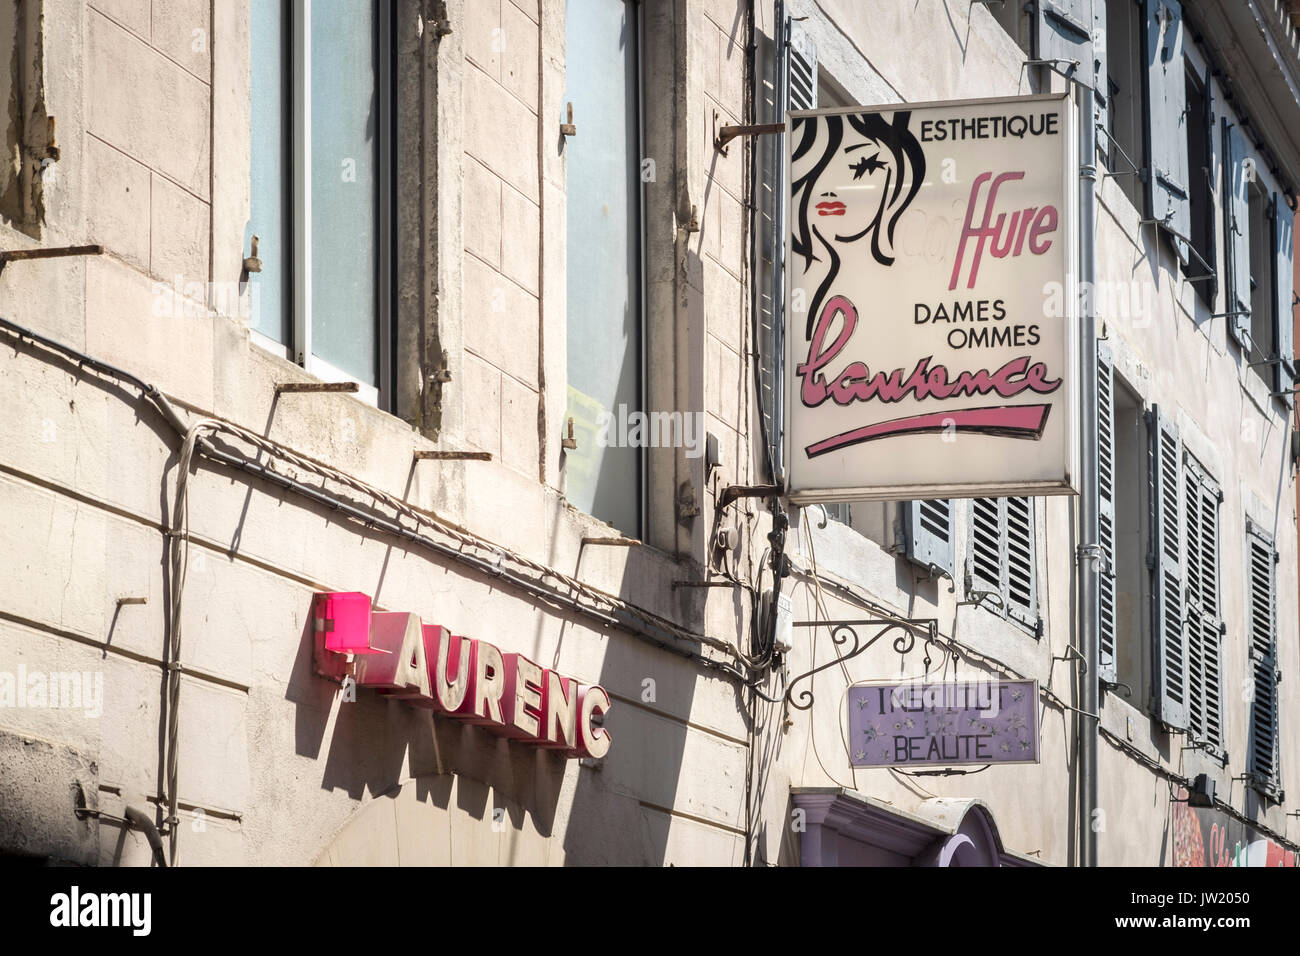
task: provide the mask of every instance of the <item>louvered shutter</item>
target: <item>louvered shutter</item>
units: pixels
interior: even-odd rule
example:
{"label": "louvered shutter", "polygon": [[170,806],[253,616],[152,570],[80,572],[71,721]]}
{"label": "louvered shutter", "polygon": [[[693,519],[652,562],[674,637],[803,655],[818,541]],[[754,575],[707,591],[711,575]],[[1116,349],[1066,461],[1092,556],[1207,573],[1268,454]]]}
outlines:
{"label": "louvered shutter", "polygon": [[1187,691],[1187,650],[1184,630],[1182,541],[1180,497],[1181,449],[1176,426],[1173,420],[1156,407],[1153,412],[1151,472],[1152,486],[1154,545],[1153,591],[1155,668],[1157,689],[1157,716],[1171,728],[1186,728],[1188,720]]}
{"label": "louvered shutter", "polygon": [[[783,475],[783,384],[785,269],[784,255],[789,186],[785,179],[784,135],[755,137],[757,176],[754,305],[758,326],[760,414],[772,456],[773,478]],[[772,69],[766,77],[757,77],[756,101],[761,123],[783,123],[787,110],[814,109],[817,105],[817,47],[798,23],[784,16],[784,3],[779,0],[776,5],[776,22],[783,24],[772,46]],[[847,506],[830,505],[828,515],[847,521]]]}
{"label": "louvered shutter", "polygon": [[1184,469],[1185,535],[1185,612],[1186,620],[1188,727],[1192,740],[1217,750],[1222,744],[1222,695],[1220,658],[1221,628],[1219,606],[1218,512],[1220,497],[1218,488],[1190,457]]}
{"label": "louvered shutter", "polygon": [[[1107,49],[1109,42],[1106,7],[1104,0],[1092,0],[1092,39],[1094,103],[1097,122],[1105,130],[1109,130],[1109,118],[1110,92]],[[1104,155],[1109,155],[1109,146],[1104,136],[1098,136],[1098,145],[1102,150]]]}
{"label": "louvered shutter", "polygon": [[1012,497],[1003,499],[1005,538],[1004,544],[1007,612],[1009,617],[1037,629],[1038,623],[1034,552],[1033,501],[1030,497]]}
{"label": "louvered shutter", "polygon": [[905,557],[925,567],[936,566],[952,575],[954,566],[954,527],[952,503],[948,500],[922,500],[903,502],[905,544]]}
{"label": "louvered shutter", "polygon": [[[1188,236],[1190,228],[1186,126],[1186,81],[1183,51],[1183,28],[1181,5],[1175,0],[1147,0],[1147,118],[1149,131],[1150,163],[1147,179],[1148,214],[1181,236]],[[1184,241],[1176,239],[1174,245],[1181,260],[1187,261],[1187,247]]]}
{"label": "louvered shutter", "polygon": [[[1274,280],[1275,306],[1275,331],[1274,340],[1278,349],[1275,380],[1275,391],[1289,390],[1295,386],[1295,367],[1293,339],[1293,215],[1282,196],[1275,192],[1272,197]],[[1287,394],[1284,398],[1288,408],[1293,406],[1294,396]]]}
{"label": "louvered shutter", "polygon": [[1279,752],[1278,671],[1276,660],[1276,629],[1275,554],[1271,539],[1248,521],[1247,558],[1250,642],[1249,653],[1253,694],[1250,706],[1248,770],[1256,786],[1268,791],[1276,791],[1280,780]]}
{"label": "louvered shutter", "polygon": [[1249,183],[1245,162],[1247,155],[1245,140],[1239,125],[1233,124],[1225,118],[1221,125],[1224,150],[1225,184],[1229,190],[1224,206],[1225,261],[1227,268],[1227,310],[1229,314],[1227,327],[1234,338],[1242,348],[1249,348],[1251,317],[1249,207]]}
{"label": "louvered shutter", "polygon": [[1067,64],[1057,63],[1057,69],[1068,73],[1076,80],[1089,86],[1094,86],[1094,66],[1092,37],[1093,21],[1092,0],[1036,0],[1034,15],[1034,56],[1039,59],[1062,59],[1079,62],[1072,74]]}
{"label": "louvered shutter", "polygon": [[1113,683],[1117,680],[1116,637],[1116,569],[1114,464],[1115,456],[1114,389],[1112,355],[1109,343],[1098,341],[1098,462],[1097,485],[1099,498],[1098,519],[1098,537],[1102,558],[1099,568],[1098,591],[1099,648],[1100,652],[1099,676],[1102,681]]}
{"label": "louvered shutter", "polygon": [[972,500],[971,515],[970,549],[967,563],[968,591],[978,590],[993,591],[1005,605],[1002,569],[1002,543],[1004,535],[1004,520],[999,498],[977,498]]}

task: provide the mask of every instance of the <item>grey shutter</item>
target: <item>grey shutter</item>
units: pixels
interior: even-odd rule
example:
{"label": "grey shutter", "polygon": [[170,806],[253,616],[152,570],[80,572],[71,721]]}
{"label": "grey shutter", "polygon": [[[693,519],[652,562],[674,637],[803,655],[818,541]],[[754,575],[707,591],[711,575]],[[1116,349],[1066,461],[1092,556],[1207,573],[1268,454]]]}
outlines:
{"label": "grey shutter", "polygon": [[1034,56],[1038,59],[1061,59],[1077,61],[1079,65],[1071,73],[1068,64],[1056,64],[1056,68],[1088,86],[1094,86],[1094,69],[1092,36],[1093,16],[1091,0],[1036,0],[1034,15]]}
{"label": "grey shutter", "polygon": [[1003,499],[1006,590],[1007,612],[1009,617],[1036,629],[1038,622],[1034,552],[1033,499],[1026,497],[1010,497]]}
{"label": "grey shutter", "polygon": [[1000,498],[976,498],[971,501],[971,528],[967,575],[967,590],[987,590],[996,593],[1005,606],[1002,567],[1004,528],[1003,510],[1000,506]]}
{"label": "grey shutter", "polygon": [[1188,726],[1192,739],[1217,750],[1222,744],[1220,646],[1218,522],[1219,489],[1189,457],[1184,471],[1186,564],[1185,590],[1187,661]]}
{"label": "grey shutter", "polygon": [[1099,568],[1099,643],[1100,653],[1099,676],[1102,681],[1113,683],[1118,680],[1116,654],[1116,589],[1115,511],[1114,472],[1115,447],[1114,424],[1114,390],[1112,356],[1109,343],[1098,341],[1098,462],[1097,484],[1099,496],[1098,529],[1102,558]]}
{"label": "grey shutter", "polygon": [[1275,552],[1270,538],[1248,520],[1247,558],[1250,643],[1248,648],[1253,690],[1250,711],[1248,769],[1256,785],[1266,790],[1275,790],[1280,782],[1276,642]]}
{"label": "grey shutter", "polygon": [[[1150,165],[1147,178],[1148,214],[1181,236],[1187,236],[1190,229],[1190,213],[1186,140],[1186,81],[1183,51],[1183,28],[1181,6],[1176,0],[1147,0],[1147,115],[1150,151]],[[1175,239],[1174,244],[1180,258],[1187,261],[1186,242]]]}
{"label": "grey shutter", "polygon": [[1175,423],[1156,406],[1153,411],[1151,475],[1153,488],[1154,532],[1153,600],[1154,618],[1153,627],[1157,700],[1156,715],[1171,728],[1186,728],[1188,723],[1187,688],[1187,651],[1184,628],[1182,548],[1180,494],[1181,448]]}
{"label": "grey shutter", "polygon": [[[1293,334],[1293,216],[1283,197],[1275,192],[1272,197],[1274,285],[1275,342],[1278,349],[1275,378],[1275,391],[1289,390],[1295,386],[1295,368]],[[1288,407],[1293,407],[1294,396],[1289,394],[1283,397]]]}
{"label": "grey shutter", "polygon": [[[772,457],[773,479],[783,474],[783,390],[785,270],[784,254],[789,185],[785,179],[784,136],[755,137],[756,187],[756,217],[754,306],[758,329],[759,366],[758,385],[761,421]],[[759,47],[771,51],[771,71],[766,77],[756,70],[756,101],[759,123],[783,123],[787,111],[817,108],[816,47],[798,23],[784,16],[784,4],[778,0],[776,7],[776,22],[783,24],[772,44]],[[847,506],[829,505],[827,515],[847,521]]]}
{"label": "grey shutter", "polygon": [[[781,352],[778,329],[780,284],[777,263],[783,243],[777,205],[785,194],[784,164],[781,160],[780,136],[754,136],[755,216],[752,250],[754,278],[752,292],[756,329],[757,363],[757,396],[762,437],[767,443],[765,457],[770,454],[770,478],[774,481],[781,469],[782,444],[780,431],[782,390],[780,375]],[[757,55],[764,68],[755,70],[755,107],[758,124],[775,123],[783,114],[776,98],[780,95],[778,43],[760,41]]]}
{"label": "grey shutter", "polygon": [[903,502],[905,545],[905,557],[925,567],[936,566],[951,575],[954,567],[954,532],[953,509],[949,500],[922,500]]}
{"label": "grey shutter", "polygon": [[[1092,0],[1092,37],[1094,104],[1097,123],[1105,130],[1110,131],[1109,121],[1110,89],[1107,59],[1108,37],[1106,3],[1102,0]],[[1102,150],[1104,156],[1109,156],[1110,146],[1104,135],[1097,138],[1098,148]]]}
{"label": "grey shutter", "polygon": [[1228,316],[1227,327],[1233,337],[1244,350],[1249,348],[1251,321],[1249,206],[1249,184],[1245,164],[1247,155],[1246,144],[1239,125],[1233,124],[1224,118],[1221,125],[1224,150],[1224,183],[1228,190],[1224,205],[1225,262],[1227,269],[1227,312],[1238,314]]}

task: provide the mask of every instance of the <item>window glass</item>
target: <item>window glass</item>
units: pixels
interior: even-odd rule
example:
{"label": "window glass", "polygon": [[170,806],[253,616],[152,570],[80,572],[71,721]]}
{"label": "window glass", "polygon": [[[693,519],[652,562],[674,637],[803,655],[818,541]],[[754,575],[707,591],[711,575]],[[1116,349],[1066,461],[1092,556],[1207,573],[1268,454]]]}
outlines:
{"label": "window glass", "polygon": [[566,101],[572,103],[579,135],[567,140],[567,255],[569,415],[574,419],[577,445],[566,456],[566,495],[574,506],[630,534],[639,535],[641,452],[630,441],[620,448],[615,440],[631,431],[622,425],[641,408],[640,194],[639,189],[640,140],[636,4],[622,0],[569,0],[567,8]]}
{"label": "window glass", "polygon": [[[1257,182],[1249,184],[1249,241],[1252,351],[1253,361],[1262,361],[1274,355],[1274,346],[1271,268],[1271,246],[1265,193]],[[1268,381],[1270,372],[1267,366],[1259,365],[1255,370]]]}
{"label": "window glass", "polygon": [[378,119],[376,53],[376,10],[373,4],[359,4],[352,0],[312,0],[311,9],[311,276],[312,353],[337,369],[364,382],[375,384],[378,378],[376,321],[377,297],[377,167]]}
{"label": "window glass", "polygon": [[1143,131],[1142,96],[1141,22],[1137,0],[1113,0],[1106,4],[1106,24],[1107,112],[1109,137],[1100,137],[1106,144],[1106,163],[1109,170],[1116,174],[1116,182],[1137,208],[1142,208],[1142,183],[1134,168],[1141,170],[1146,165]]}
{"label": "window glass", "polygon": [[291,318],[289,308],[291,232],[288,219],[290,187],[287,50],[288,36],[287,4],[278,0],[257,0],[250,8],[251,111],[250,218],[245,237],[245,250],[251,249],[251,237],[258,236],[262,272],[251,274],[251,329],[287,346],[291,338]]}

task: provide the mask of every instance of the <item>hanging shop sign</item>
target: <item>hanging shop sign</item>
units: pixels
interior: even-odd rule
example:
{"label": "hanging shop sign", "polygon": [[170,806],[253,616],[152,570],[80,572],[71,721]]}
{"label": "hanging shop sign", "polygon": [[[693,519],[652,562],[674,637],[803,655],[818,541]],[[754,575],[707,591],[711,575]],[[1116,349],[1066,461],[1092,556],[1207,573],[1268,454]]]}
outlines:
{"label": "hanging shop sign", "polygon": [[604,757],[612,745],[612,736],[601,726],[612,702],[601,686],[583,683],[542,666],[518,653],[504,653],[488,641],[455,635],[444,626],[424,623],[411,612],[374,612],[370,596],[356,592],[327,592],[314,595],[312,613],[317,673],[335,680],[364,688],[480,726],[497,735],[558,752],[568,757]]}
{"label": "hanging shop sign", "polygon": [[857,684],[848,689],[850,762],[853,767],[950,766],[972,764],[1039,763],[1039,740],[1036,680],[981,680],[931,683],[915,681]]}
{"label": "hanging shop sign", "polygon": [[790,113],[787,128],[790,233],[787,252],[785,446],[789,497],[797,503],[862,499],[904,499],[1073,493],[1078,467],[1076,292],[1077,126],[1069,97],[1058,95]]}

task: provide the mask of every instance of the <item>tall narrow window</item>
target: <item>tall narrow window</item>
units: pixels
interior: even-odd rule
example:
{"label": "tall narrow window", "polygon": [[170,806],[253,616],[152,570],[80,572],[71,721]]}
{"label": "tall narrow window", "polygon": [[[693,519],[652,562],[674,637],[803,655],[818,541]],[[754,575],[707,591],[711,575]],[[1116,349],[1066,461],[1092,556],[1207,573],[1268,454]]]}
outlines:
{"label": "tall narrow window", "polygon": [[251,119],[250,144],[250,219],[244,248],[250,248],[252,235],[258,236],[261,273],[252,277],[251,330],[267,341],[288,347],[292,340],[292,317],[291,134],[289,0],[260,0],[250,6]]}
{"label": "tall narrow window", "polygon": [[[1267,212],[1267,195],[1258,181],[1248,183],[1249,266],[1251,362],[1262,362],[1276,354],[1274,338],[1272,306],[1273,295],[1270,233]],[[1261,364],[1255,366],[1259,374],[1268,380],[1272,377],[1267,367]]]}
{"label": "tall narrow window", "polygon": [[577,447],[566,454],[566,494],[571,504],[633,536],[640,536],[643,462],[640,449],[601,440],[601,434],[618,435],[622,429],[602,427],[603,423],[624,421],[643,406],[642,355],[642,264],[640,164],[639,4],[630,0],[569,0],[567,7],[566,102],[571,102],[580,134],[567,141],[567,354],[569,415],[574,419]]}
{"label": "tall narrow window", "polygon": [[1194,285],[1203,301],[1213,305],[1217,290],[1213,272],[1215,255],[1214,244],[1214,193],[1211,139],[1210,98],[1208,80],[1200,76],[1189,59],[1186,63],[1185,95],[1186,101],[1186,140],[1188,159],[1190,226],[1189,237],[1194,254],[1188,257],[1186,275],[1197,280]]}
{"label": "tall narrow window", "polygon": [[391,9],[386,3],[355,4],[341,0],[256,0],[250,10],[252,148],[248,239],[258,236],[262,272],[251,277],[257,298],[251,328],[258,342],[278,349],[321,379],[357,381],[365,398],[386,405],[391,388],[392,202],[391,177],[392,150]]}
{"label": "tall narrow window", "polygon": [[1138,0],[1109,0],[1105,5],[1106,32],[1104,41],[1107,120],[1105,143],[1106,164],[1123,191],[1137,208],[1143,208],[1143,188],[1140,172],[1147,165],[1144,135],[1142,77],[1142,21]]}

